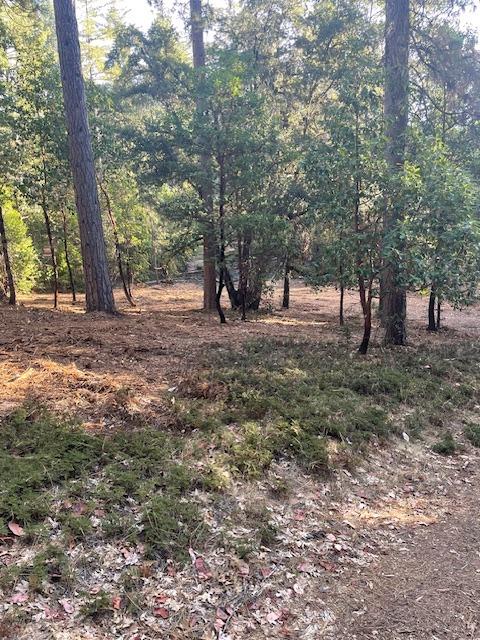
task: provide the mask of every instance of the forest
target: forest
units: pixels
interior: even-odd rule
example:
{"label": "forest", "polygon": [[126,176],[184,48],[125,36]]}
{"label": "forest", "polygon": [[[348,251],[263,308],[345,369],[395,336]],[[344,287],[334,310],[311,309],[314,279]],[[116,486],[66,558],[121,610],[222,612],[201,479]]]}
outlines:
{"label": "forest", "polygon": [[0,0],[0,631],[0,638],[83,640],[258,640],[266,638],[314,640],[467,640],[478,635],[480,427],[480,33],[474,0],[197,0],[149,3],[152,20],[143,28],[130,15],[145,10],[131,0]]}

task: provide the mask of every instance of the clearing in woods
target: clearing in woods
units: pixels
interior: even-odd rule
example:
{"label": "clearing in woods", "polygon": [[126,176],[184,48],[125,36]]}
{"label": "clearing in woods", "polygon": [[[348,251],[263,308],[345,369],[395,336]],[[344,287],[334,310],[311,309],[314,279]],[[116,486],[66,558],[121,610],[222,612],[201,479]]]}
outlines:
{"label": "clearing in woods", "polygon": [[0,637],[39,639],[226,639],[263,638],[420,640],[480,638],[478,598],[480,576],[479,465],[480,424],[479,409],[478,307],[461,313],[445,308],[442,331],[435,335],[425,332],[426,299],[412,297],[409,302],[410,346],[393,354],[378,346],[380,331],[366,362],[355,353],[361,326],[356,295],[347,295],[347,329],[337,326],[338,294],[332,290],[314,292],[298,284],[293,287],[291,310],[278,310],[279,291],[272,298],[273,311],[243,323],[232,317],[226,326],[200,312],[201,290],[194,284],[179,283],[172,286],[138,289],[136,309],[124,308],[119,318],[85,314],[62,297],[60,312],[50,311],[48,296],[28,297],[19,308],[0,307],[0,412],[5,443],[1,454]]}

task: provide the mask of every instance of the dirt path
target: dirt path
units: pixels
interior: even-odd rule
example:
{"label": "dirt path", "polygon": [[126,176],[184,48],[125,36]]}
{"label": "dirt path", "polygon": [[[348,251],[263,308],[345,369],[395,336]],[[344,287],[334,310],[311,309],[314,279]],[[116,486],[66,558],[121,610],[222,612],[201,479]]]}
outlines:
{"label": "dirt path", "polygon": [[480,506],[478,471],[474,478],[450,493],[442,518],[431,526],[404,530],[396,543],[366,569],[350,574],[334,591],[331,598],[335,621],[323,637],[333,640],[463,640],[480,638],[480,612],[478,604],[480,592],[480,521],[478,517]]}

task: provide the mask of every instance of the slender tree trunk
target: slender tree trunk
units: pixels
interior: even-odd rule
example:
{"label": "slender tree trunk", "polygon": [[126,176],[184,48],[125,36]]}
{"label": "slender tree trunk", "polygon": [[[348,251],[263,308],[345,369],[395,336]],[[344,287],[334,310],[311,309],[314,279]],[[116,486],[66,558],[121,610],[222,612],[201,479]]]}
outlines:
{"label": "slender tree trunk", "polygon": [[44,153],[42,148],[43,177],[43,181],[41,190],[42,198],[42,207],[49,246],[52,270],[52,287],[54,298],[54,303],[53,305],[54,309],[58,309],[58,293],[59,289],[58,278],[58,270],[56,254],[51,225],[50,217],[48,209],[46,197],[47,177],[46,162]]}
{"label": "slender tree trunk", "polygon": [[386,160],[394,190],[389,195],[384,217],[384,241],[385,263],[382,281],[382,310],[385,326],[385,343],[391,345],[404,345],[406,341],[406,289],[400,281],[400,269],[397,260],[392,258],[392,245],[401,250],[396,237],[402,213],[399,184],[404,165],[407,127],[408,122],[409,56],[410,9],[408,0],[386,0],[385,55],[385,74],[384,111],[386,132]]}
{"label": "slender tree trunk", "polygon": [[340,293],[339,314],[339,322],[340,326],[344,326],[345,323],[344,318],[344,300],[345,288],[342,281],[341,281],[340,286]]}
{"label": "slender tree trunk", "polygon": [[364,321],[364,331],[362,341],[358,350],[361,355],[366,355],[368,351],[371,334],[372,324],[372,299],[373,279],[369,280],[368,289],[365,285],[365,282],[363,276],[359,276],[359,287],[360,297]]}
{"label": "slender tree trunk", "polygon": [[435,313],[436,297],[435,289],[433,286],[430,293],[428,311],[428,330],[433,332],[437,331],[437,325],[435,317]]}
{"label": "slender tree trunk", "polygon": [[112,287],[109,276],[105,242],[96,181],[96,176],[82,72],[78,28],[73,0],[54,0],[56,31],[69,144],[69,154],[75,192],[85,281],[86,301],[86,311],[102,311],[115,314],[115,305]]}
{"label": "slender tree trunk", "polygon": [[[199,141],[201,149],[200,166],[201,179],[200,192],[207,218],[204,226],[203,239],[204,298],[204,309],[208,311],[216,309],[216,271],[215,258],[216,252],[215,229],[213,221],[213,191],[211,154],[208,149],[208,142],[202,134]],[[207,111],[207,106],[204,94],[205,55],[203,18],[202,11],[202,0],[190,0],[191,36],[194,67],[197,71],[199,82],[196,94],[196,110],[201,121],[205,118]]]}
{"label": "slender tree trunk", "polygon": [[228,294],[232,310],[238,309],[241,305],[240,299],[239,297],[239,293],[235,287],[234,283],[231,276],[230,272],[226,266],[224,269],[225,284]]}
{"label": "slender tree trunk", "polygon": [[3,213],[3,210],[0,204],[0,235],[2,246],[2,251],[4,262],[9,294],[9,304],[13,306],[16,304],[16,293],[14,279],[9,256],[8,246],[8,242],[5,229]]}
{"label": "slender tree trunk", "polygon": [[436,323],[437,329],[438,331],[441,327],[441,301],[439,297],[437,300],[437,318]]}
{"label": "slender tree trunk", "polygon": [[72,294],[72,303],[75,304],[76,302],[76,289],[72,270],[70,260],[68,245],[67,222],[66,218],[65,209],[62,207],[63,225],[64,254],[68,273],[71,292]]}
{"label": "slender tree trunk", "polygon": [[248,232],[244,234],[243,239],[240,244],[240,262],[239,267],[240,275],[239,288],[242,313],[241,317],[242,321],[246,321],[246,314],[248,302],[248,293],[249,271],[250,255],[251,233]]}
{"label": "slender tree trunk", "polygon": [[128,275],[126,277],[123,266],[122,252],[116,221],[113,212],[109,195],[102,180],[98,180],[98,184],[105,201],[107,212],[110,222],[114,239],[116,257],[119,274],[121,280],[124,293],[127,300],[132,307],[136,306],[132,296]]}
{"label": "slender tree trunk", "polygon": [[225,210],[226,180],[225,175],[225,158],[221,154],[218,159],[219,169],[219,218],[220,240],[219,265],[219,280],[218,289],[216,295],[216,305],[221,324],[226,324],[226,318],[221,303],[221,297],[224,286],[225,274],[225,220],[224,222]]}
{"label": "slender tree trunk", "polygon": [[290,303],[290,267],[288,257],[285,264],[284,280],[283,295],[282,307],[285,309],[289,309]]}
{"label": "slender tree trunk", "polygon": [[44,199],[43,198],[42,206],[49,247],[52,270],[52,288],[54,297],[54,301],[53,305],[54,309],[58,309],[58,292],[59,288],[58,283],[58,269],[55,249],[51,226],[50,216]]}

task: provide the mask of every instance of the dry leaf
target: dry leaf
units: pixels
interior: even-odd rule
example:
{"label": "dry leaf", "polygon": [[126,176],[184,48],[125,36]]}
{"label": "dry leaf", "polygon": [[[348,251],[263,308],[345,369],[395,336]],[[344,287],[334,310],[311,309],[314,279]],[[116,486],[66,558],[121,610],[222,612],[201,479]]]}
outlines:
{"label": "dry leaf", "polygon": [[153,613],[156,617],[159,617],[163,619],[167,619],[170,615],[168,610],[164,607],[158,607],[154,608]]}
{"label": "dry leaf", "polygon": [[200,577],[204,579],[208,579],[212,577],[212,574],[210,570],[202,557],[198,556],[195,560],[194,564],[197,571]]}
{"label": "dry leaf", "polygon": [[267,621],[271,624],[275,624],[282,616],[282,612],[280,611],[273,611],[269,613],[268,613],[266,617]]}
{"label": "dry leaf", "polygon": [[71,614],[75,611],[74,606],[66,599],[62,599],[58,601],[66,613]]}
{"label": "dry leaf", "polygon": [[10,601],[14,604],[19,604],[27,601],[29,597],[27,593],[21,592],[17,592],[12,596]]}
{"label": "dry leaf", "polygon": [[13,521],[12,521],[7,524],[10,531],[16,536],[24,536],[25,534],[24,529],[17,523]]}

